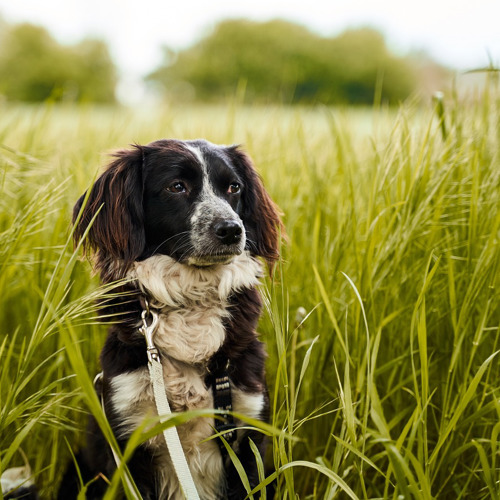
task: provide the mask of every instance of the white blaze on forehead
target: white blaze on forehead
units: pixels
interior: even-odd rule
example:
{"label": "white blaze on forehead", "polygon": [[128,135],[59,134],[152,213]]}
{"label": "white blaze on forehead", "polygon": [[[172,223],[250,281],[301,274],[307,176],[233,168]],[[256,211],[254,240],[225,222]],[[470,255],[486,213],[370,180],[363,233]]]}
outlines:
{"label": "white blaze on forehead", "polygon": [[195,155],[201,165],[204,176],[208,176],[207,168],[205,160],[202,153],[198,147],[193,146],[186,144],[185,143],[185,147]]}
{"label": "white blaze on forehead", "polygon": [[229,205],[225,200],[221,200],[215,193],[211,182],[209,177],[207,164],[203,155],[202,151],[197,147],[186,145],[187,149],[188,149],[195,155],[198,160],[202,170],[202,179],[203,177],[202,186],[202,199],[207,199],[213,197],[220,201],[224,202],[225,204]]}

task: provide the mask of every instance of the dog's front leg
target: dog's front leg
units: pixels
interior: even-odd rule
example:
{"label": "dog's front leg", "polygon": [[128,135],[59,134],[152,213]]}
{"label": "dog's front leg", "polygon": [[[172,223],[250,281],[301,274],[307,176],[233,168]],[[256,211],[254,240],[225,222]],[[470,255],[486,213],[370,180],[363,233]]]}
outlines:
{"label": "dog's front leg", "polygon": [[[237,453],[236,454],[244,469],[251,489],[255,488],[259,483],[258,469],[255,455],[250,446],[251,439],[257,447],[263,460],[265,452],[265,442],[264,435],[257,431],[244,431],[243,436],[238,439]],[[247,492],[234,465],[228,456],[226,470],[227,492],[227,500],[242,500],[247,497]],[[258,494],[253,496],[257,500],[262,495]]]}
{"label": "dog's front leg", "polygon": [[140,446],[134,451],[133,455],[128,464],[129,470],[140,493],[143,500],[155,500],[158,498],[157,487],[157,469],[156,460],[151,450],[144,446]]}

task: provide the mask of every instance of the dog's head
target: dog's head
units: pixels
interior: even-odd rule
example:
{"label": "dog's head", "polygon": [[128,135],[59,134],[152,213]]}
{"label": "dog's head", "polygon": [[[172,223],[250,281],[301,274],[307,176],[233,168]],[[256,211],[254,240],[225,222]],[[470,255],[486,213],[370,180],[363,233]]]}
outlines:
{"label": "dog's head", "polygon": [[123,274],[133,262],[157,254],[166,254],[187,265],[208,266],[227,262],[247,249],[253,255],[263,257],[271,267],[278,257],[280,233],[283,229],[276,206],[269,197],[248,156],[236,146],[218,146],[202,140],[190,141],[161,140],[116,153],[114,159],[90,190],[79,199],[74,209],[75,241],[85,237],[84,246],[95,253],[97,268],[102,272],[112,264],[117,274]]}

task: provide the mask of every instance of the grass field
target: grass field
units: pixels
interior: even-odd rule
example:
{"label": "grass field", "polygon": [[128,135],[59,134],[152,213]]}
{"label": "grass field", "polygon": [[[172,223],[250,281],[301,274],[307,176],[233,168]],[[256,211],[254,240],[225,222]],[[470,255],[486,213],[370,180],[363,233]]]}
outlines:
{"label": "grass field", "polygon": [[[101,412],[90,382],[98,370],[97,359],[106,331],[95,319],[94,300],[105,292],[91,276],[89,263],[79,260],[70,240],[70,214],[77,197],[86,189],[111,150],[164,137],[205,138],[218,143],[243,143],[254,159],[270,193],[282,209],[289,239],[274,280],[267,280],[263,287],[267,307],[260,329],[269,349],[268,372],[273,412],[269,464],[271,477],[278,476],[278,499],[390,498],[421,499],[500,499],[500,282],[499,278],[500,168],[500,97],[493,89],[476,102],[461,103],[450,97],[444,101],[444,128],[433,106],[420,110],[407,105],[398,110],[373,109],[245,108],[233,103],[218,107],[171,106],[142,112],[86,107],[0,107],[0,367],[0,470],[29,462],[44,498],[52,498],[70,453],[68,448],[81,440],[87,411]],[[117,487],[120,474],[110,480]]]}

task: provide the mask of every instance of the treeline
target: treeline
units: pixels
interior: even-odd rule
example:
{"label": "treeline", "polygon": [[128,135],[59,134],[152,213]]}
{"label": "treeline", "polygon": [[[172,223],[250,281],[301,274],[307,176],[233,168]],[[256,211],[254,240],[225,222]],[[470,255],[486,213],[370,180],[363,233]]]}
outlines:
{"label": "treeline", "polygon": [[417,83],[416,73],[410,59],[398,57],[390,52],[383,37],[378,31],[368,28],[348,30],[338,36],[329,38],[318,36],[302,26],[279,20],[261,23],[244,20],[223,21],[209,34],[191,47],[176,54],[166,47],[164,64],[148,76],[148,80],[154,82],[168,94],[181,97],[192,97],[202,100],[215,100],[234,95],[237,88],[243,89],[247,100],[256,101],[278,101],[288,103],[318,103],[331,104],[342,103],[365,104],[372,103],[376,96],[390,103],[395,103],[407,97],[415,90]]}
{"label": "treeline", "polygon": [[[219,23],[214,30],[192,46],[177,53],[166,48],[164,62],[144,79],[152,91],[172,99],[181,100],[220,101],[238,93],[248,102],[271,102],[317,104],[370,104],[376,99],[393,104],[405,99],[417,89],[422,88],[422,75],[425,73],[415,60],[396,56],[389,50],[383,36],[375,30],[366,28],[348,30],[336,37],[322,37],[299,25],[279,20],[262,23],[240,20],[232,20]],[[29,24],[9,25],[0,23],[0,98],[16,101],[39,102],[47,99],[70,101],[114,102],[118,73],[107,46],[103,41],[90,38],[72,46],[59,44],[46,29]]]}
{"label": "treeline", "polygon": [[102,40],[87,39],[75,45],[67,46],[59,44],[44,28],[29,24],[7,25],[3,23],[0,27],[0,96],[12,101],[39,102],[49,99],[71,101],[87,101],[105,103],[115,103],[115,89],[117,81],[117,72],[106,45]]}

